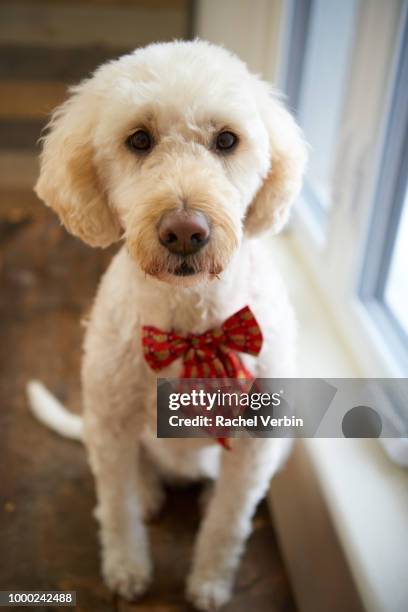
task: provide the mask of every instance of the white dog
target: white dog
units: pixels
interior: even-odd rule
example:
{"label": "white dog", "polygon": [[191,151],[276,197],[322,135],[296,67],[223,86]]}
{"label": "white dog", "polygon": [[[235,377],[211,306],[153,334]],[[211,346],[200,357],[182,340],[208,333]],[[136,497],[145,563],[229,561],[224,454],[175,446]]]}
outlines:
{"label": "white dog", "polygon": [[[53,115],[44,144],[36,194],[58,213],[66,229],[92,246],[105,247],[123,238],[124,244],[101,281],[86,334],[82,373],[84,421],[69,415],[37,384],[30,385],[30,398],[34,409],[48,424],[75,438],[83,435],[96,484],[104,576],[108,586],[130,600],[147,590],[153,574],[144,517],[156,511],[163,500],[162,477],[217,479],[197,539],[187,590],[188,599],[200,610],[216,609],[229,599],[238,562],[251,527],[251,518],[285,452],[286,441],[269,439],[232,439],[232,450],[225,450],[212,439],[156,439],[156,375],[144,358],[141,342],[141,326],[152,325],[162,330],[199,334],[218,327],[231,315],[248,304],[259,323],[264,340],[259,357],[240,355],[245,366],[257,377],[287,377],[293,375],[295,324],[292,310],[272,262],[253,237],[271,227],[276,233],[287,219],[289,208],[299,191],[306,158],[305,146],[297,125],[268,85],[250,73],[239,59],[227,51],[202,41],[154,44],[101,66],[92,77],[73,88],[71,97]],[[162,377],[179,377],[182,365],[181,357],[160,372]]]}

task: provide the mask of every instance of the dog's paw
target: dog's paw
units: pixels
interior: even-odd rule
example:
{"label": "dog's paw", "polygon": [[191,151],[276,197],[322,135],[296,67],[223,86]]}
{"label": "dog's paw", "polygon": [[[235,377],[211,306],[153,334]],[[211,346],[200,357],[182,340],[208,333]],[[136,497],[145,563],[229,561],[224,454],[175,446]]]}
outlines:
{"label": "dog's paw", "polygon": [[208,579],[196,579],[192,577],[188,580],[186,595],[187,600],[198,610],[205,612],[210,612],[218,610],[230,600],[232,591],[232,580],[216,578]]}
{"label": "dog's paw", "polygon": [[146,563],[138,564],[134,562],[115,559],[104,561],[102,572],[105,582],[109,589],[118,594],[127,600],[134,601],[141,597],[147,590],[150,584],[152,575],[152,571],[150,563]]}

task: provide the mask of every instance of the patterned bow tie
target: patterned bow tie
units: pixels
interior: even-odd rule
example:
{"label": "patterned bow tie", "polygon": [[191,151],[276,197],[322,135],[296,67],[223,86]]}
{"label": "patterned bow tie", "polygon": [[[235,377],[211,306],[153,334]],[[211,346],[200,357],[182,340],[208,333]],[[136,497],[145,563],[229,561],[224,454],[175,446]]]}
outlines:
{"label": "patterned bow tie", "polygon": [[226,320],[222,326],[201,334],[178,334],[173,331],[164,332],[152,326],[142,326],[142,344],[146,361],[153,370],[159,371],[170,364],[179,357],[183,357],[183,370],[180,378],[252,378],[251,374],[245,367],[236,352],[258,355],[261,349],[263,340],[262,334],[258,324],[250,308],[246,306]]}

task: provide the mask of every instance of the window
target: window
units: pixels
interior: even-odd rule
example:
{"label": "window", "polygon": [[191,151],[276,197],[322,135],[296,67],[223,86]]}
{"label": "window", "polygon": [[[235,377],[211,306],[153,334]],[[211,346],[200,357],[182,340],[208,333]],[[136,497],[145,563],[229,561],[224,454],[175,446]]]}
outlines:
{"label": "window", "polygon": [[385,289],[385,302],[393,313],[400,326],[406,339],[408,336],[408,194],[405,188],[404,206],[398,232],[393,255]]}
{"label": "window", "polygon": [[408,372],[408,205],[407,184],[408,162],[408,6],[406,2],[386,3],[355,0],[291,0],[286,11],[286,33],[282,46],[283,86],[287,94],[289,105],[295,112],[311,148],[310,161],[304,189],[292,225],[294,239],[338,322],[366,376],[406,376]]}
{"label": "window", "polygon": [[371,237],[365,255],[365,261],[361,278],[361,296],[389,342],[393,343],[394,349],[408,366],[408,200],[407,191],[408,155],[408,19],[404,20],[402,36],[396,51],[396,69],[391,88],[389,109],[386,121],[386,133],[371,221],[370,233]]}
{"label": "window", "polygon": [[[349,54],[352,45],[356,0],[347,0],[340,3],[335,0],[317,0],[312,3],[305,54],[302,80],[297,109],[299,119],[311,148],[307,182],[311,195],[317,204],[326,210],[331,204],[331,183],[338,131],[343,104],[348,72]],[[315,112],[319,109],[324,112]]]}
{"label": "window", "polygon": [[338,135],[348,78],[350,61],[356,23],[358,0],[345,0],[341,2],[337,0],[301,0],[294,4],[293,20],[296,20],[296,46],[292,54],[291,63],[296,65],[296,76],[291,70],[289,88],[289,101],[303,129],[307,140],[311,148],[305,190],[305,199],[322,222],[323,217],[333,203],[331,189]]}

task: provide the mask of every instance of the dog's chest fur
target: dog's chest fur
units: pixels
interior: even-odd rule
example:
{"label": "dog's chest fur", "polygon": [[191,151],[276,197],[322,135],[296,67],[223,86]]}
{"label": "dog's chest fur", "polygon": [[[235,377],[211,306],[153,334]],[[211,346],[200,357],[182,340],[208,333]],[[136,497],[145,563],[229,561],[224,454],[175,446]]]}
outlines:
{"label": "dog's chest fur", "polygon": [[165,331],[173,329],[181,333],[201,333],[220,325],[232,314],[250,302],[251,286],[249,270],[250,266],[249,255],[243,247],[236,259],[229,267],[228,272],[224,273],[221,279],[208,282],[202,286],[189,289],[184,289],[172,287],[158,281],[149,281],[145,277],[137,279],[137,298],[139,317],[139,325],[153,325]]}

